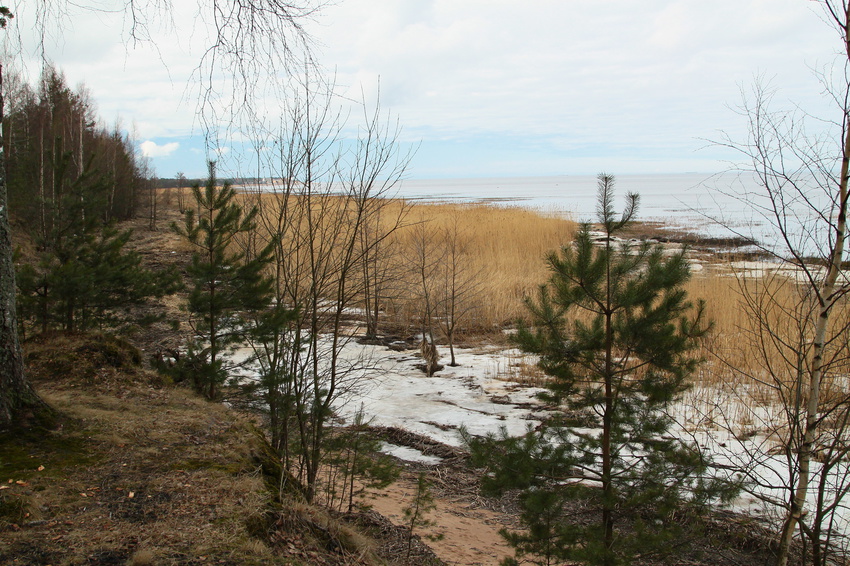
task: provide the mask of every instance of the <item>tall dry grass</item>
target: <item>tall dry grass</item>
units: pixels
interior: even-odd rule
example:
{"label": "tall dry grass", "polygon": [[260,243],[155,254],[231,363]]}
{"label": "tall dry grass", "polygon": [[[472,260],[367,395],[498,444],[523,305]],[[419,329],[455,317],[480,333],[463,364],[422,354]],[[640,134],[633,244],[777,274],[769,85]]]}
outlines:
{"label": "tall dry grass", "polygon": [[[405,224],[393,236],[394,244],[405,254],[410,248],[417,232],[424,228],[434,241],[433,247],[439,248],[437,241],[443,234],[456,233],[460,240],[460,263],[465,275],[475,275],[474,304],[465,325],[474,331],[497,331],[525,315],[524,297],[534,293],[537,287],[546,281],[548,272],[544,259],[546,253],[570,243],[578,226],[573,221],[555,216],[513,207],[499,207],[477,204],[415,204],[408,211]],[[397,297],[397,303],[418,302],[420,293],[411,287]],[[403,312],[416,311],[405,305],[399,310]],[[434,255],[439,256],[441,252],[437,250]],[[414,280],[409,285],[418,284]]]}
{"label": "tall dry grass", "polygon": [[[725,263],[719,263],[691,282],[688,290],[692,296],[705,299],[715,328],[703,345],[702,355],[706,360],[698,380],[712,391],[724,388],[751,411],[756,407],[784,407],[790,411],[806,394],[814,337],[814,325],[818,309],[816,297],[793,269],[763,269],[744,272],[735,270]],[[824,352],[825,372],[821,387],[820,404],[826,410],[846,402],[850,393],[850,308],[844,296],[835,306]]]}
{"label": "tall dry grass", "polygon": [[[733,269],[727,256],[719,255],[697,266],[686,288],[693,301],[704,300],[713,328],[696,353],[706,361],[694,379],[708,386],[747,387],[754,403],[767,405],[787,396],[800,378],[798,360],[811,346],[814,299],[793,271],[767,269],[744,271]],[[478,330],[499,329],[527,315],[523,299],[533,293],[549,276],[544,254],[570,243],[578,225],[566,219],[518,208],[498,208],[484,205],[416,204],[407,217],[411,222],[396,235],[401,241],[417,223],[424,222],[439,232],[459,223],[466,242],[465,251],[470,269],[480,274],[481,291],[477,314]],[[850,309],[840,304],[834,317],[836,322],[829,352],[830,366],[823,393],[824,401],[844,398],[848,394],[850,367],[847,345],[850,341]]]}
{"label": "tall dry grass", "polygon": [[[445,294],[444,269],[437,265],[424,284],[415,264],[418,247],[424,247],[429,260],[442,265],[447,262],[446,237],[451,233],[457,241],[455,261],[468,287],[463,295],[465,316],[459,329],[461,333],[498,331],[525,314],[523,297],[532,293],[548,276],[544,258],[546,252],[566,245],[571,241],[577,225],[571,220],[518,208],[470,204],[430,204],[388,199],[379,202],[380,212],[371,211],[365,230],[385,234],[377,261],[386,263],[387,283],[381,302],[384,325],[390,325],[393,331],[418,330],[422,325],[423,283],[431,294]],[[292,195],[285,200],[275,195],[241,195],[246,204],[259,204],[261,217],[258,226],[261,241],[268,241],[269,226],[273,225],[283,202],[292,210],[304,214],[303,197]],[[316,215],[337,222],[347,217],[343,207],[351,206],[350,202],[331,196],[313,196]],[[287,220],[291,226],[288,237],[298,232],[304,221],[293,217]],[[317,230],[318,234],[338,234],[338,229]],[[362,286],[362,282],[354,281],[351,288]],[[445,297],[430,297],[436,301]],[[341,210],[331,211],[336,206]]]}
{"label": "tall dry grass", "polygon": [[[514,207],[501,207],[479,204],[435,204],[387,200],[381,202],[378,231],[389,231],[383,261],[392,264],[388,271],[391,280],[381,301],[382,326],[393,332],[418,332],[422,327],[423,282],[412,265],[416,247],[424,245],[432,249],[436,261],[444,261],[445,234],[454,234],[460,241],[460,262],[466,275],[472,275],[474,292],[465,296],[469,309],[460,326],[461,334],[500,336],[504,328],[527,314],[523,299],[533,294],[549,275],[544,254],[571,243],[577,227],[577,223],[562,217]],[[795,353],[782,343],[794,342],[794,321],[810,316],[799,284],[790,273],[734,273],[726,258],[719,257],[696,271],[686,287],[692,300],[704,299],[714,327],[699,353],[707,362],[695,379],[707,385],[742,383],[761,391],[762,402],[769,403],[785,378],[789,383],[796,377],[787,368]],[[836,337],[832,373],[838,377],[825,390],[830,397],[844,394],[850,367],[843,353],[850,338]],[[276,215],[271,196],[259,197],[267,205],[262,214]],[[439,293],[439,275],[431,275],[432,281],[426,281],[431,293]],[[321,197],[315,205],[326,209],[333,206],[333,197]],[[762,334],[768,321],[775,336],[766,340]],[[763,321],[756,315],[757,309],[763,309]],[[330,214],[335,218],[343,218],[343,214]]]}

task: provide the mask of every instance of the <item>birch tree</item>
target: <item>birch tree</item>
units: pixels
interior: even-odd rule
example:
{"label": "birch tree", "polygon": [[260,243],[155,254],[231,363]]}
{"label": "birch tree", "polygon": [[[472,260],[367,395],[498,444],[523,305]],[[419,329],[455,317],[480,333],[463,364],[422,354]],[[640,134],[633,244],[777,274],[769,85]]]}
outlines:
{"label": "birch tree", "polygon": [[[777,565],[786,566],[798,527],[808,534],[820,529],[806,518],[823,516],[821,503],[811,515],[806,502],[814,485],[823,482],[827,467],[817,466],[816,454],[835,430],[830,423],[840,405],[832,394],[824,398],[825,387],[836,385],[837,372],[846,366],[846,322],[842,322],[849,282],[841,267],[846,250],[848,183],[850,153],[850,2],[820,0],[826,20],[841,38],[841,51],[833,70],[818,75],[835,108],[835,116],[813,118],[800,109],[776,110],[771,90],[759,83],[740,108],[748,123],[748,137],[744,142],[727,137],[721,142],[743,154],[742,170],[754,177],[760,190],[735,195],[774,230],[772,240],[762,246],[764,251],[795,274],[796,283],[784,283],[796,287],[790,297],[776,292],[775,282],[741,284],[742,302],[754,323],[750,330],[762,354],[772,351],[775,357],[762,356],[758,371],[749,377],[773,389],[782,408],[784,436],[781,441],[786,457],[784,500],[778,502],[785,510],[778,536]],[[820,548],[820,535],[812,543]],[[738,374],[748,373],[738,367]]]}
{"label": "birch tree", "polygon": [[[341,352],[356,334],[349,328],[348,311],[362,301],[364,262],[373,257],[392,232],[401,224],[404,209],[390,215],[385,208],[411,157],[399,150],[399,129],[367,104],[355,139],[342,140],[346,116],[339,109],[333,86],[325,84],[320,77],[309,76],[286,101],[286,120],[267,144],[276,149],[268,165],[275,181],[268,191],[257,194],[259,233],[274,255],[271,268],[275,282],[275,304],[284,305],[294,313],[280,332],[266,334],[252,344],[260,362],[263,393],[275,398],[275,413],[270,420],[275,428],[270,435],[284,467],[303,483],[307,499],[315,498],[328,448],[325,441],[336,404],[359,386],[370,361],[346,359]],[[366,229],[372,231],[368,239],[362,238]]]}
{"label": "birch tree", "polygon": [[[8,214],[4,151],[3,144],[0,144],[0,429],[8,426],[21,411],[39,403],[38,399],[25,377],[23,365],[23,359],[17,331],[15,270],[12,257],[13,252]],[[0,65],[0,139],[2,139],[3,110],[2,65]],[[6,7],[0,6],[0,28],[5,28],[8,20],[12,15]]]}

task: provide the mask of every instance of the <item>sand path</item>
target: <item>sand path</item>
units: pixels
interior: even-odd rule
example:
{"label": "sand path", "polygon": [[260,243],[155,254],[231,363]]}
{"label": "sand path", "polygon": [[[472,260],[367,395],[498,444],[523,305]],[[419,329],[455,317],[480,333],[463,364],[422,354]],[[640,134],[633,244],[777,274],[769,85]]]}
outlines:
{"label": "sand path", "polygon": [[[427,514],[427,518],[436,524],[432,527],[427,527],[427,532],[417,532],[416,534],[429,534],[443,535],[440,540],[432,541],[423,537],[423,541],[431,547],[438,556],[448,564],[463,566],[497,566],[502,558],[513,555],[513,551],[505,542],[498,532],[502,528],[505,518],[503,514],[483,509],[472,508],[462,502],[435,497],[436,509]],[[406,477],[380,492],[370,492],[364,501],[377,511],[395,523],[402,526],[405,522],[403,509],[411,503],[416,491],[416,482]]]}

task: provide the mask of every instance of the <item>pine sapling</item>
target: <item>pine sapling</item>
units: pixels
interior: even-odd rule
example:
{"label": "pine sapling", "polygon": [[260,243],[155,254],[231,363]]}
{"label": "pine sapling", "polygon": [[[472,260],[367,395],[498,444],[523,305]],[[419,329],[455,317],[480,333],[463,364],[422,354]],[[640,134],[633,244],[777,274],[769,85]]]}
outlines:
{"label": "pine sapling", "polygon": [[[422,472],[418,476],[416,492],[410,506],[403,509],[408,531],[406,561],[409,563],[412,546],[412,540],[414,535],[414,531],[422,528],[434,526],[436,523],[426,516],[431,512],[437,508],[432,495],[426,473]],[[424,536],[433,541],[439,540],[443,538],[443,534],[429,534]]]}

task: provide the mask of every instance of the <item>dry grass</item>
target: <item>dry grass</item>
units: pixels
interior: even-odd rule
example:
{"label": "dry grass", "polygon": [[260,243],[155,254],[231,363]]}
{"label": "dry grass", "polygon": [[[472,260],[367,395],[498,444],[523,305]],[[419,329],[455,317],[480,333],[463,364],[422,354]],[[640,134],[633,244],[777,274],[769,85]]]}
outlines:
{"label": "dry grass", "polygon": [[525,314],[523,298],[534,293],[537,287],[547,279],[548,272],[544,259],[545,254],[570,243],[578,226],[572,221],[554,216],[546,216],[526,209],[507,207],[496,207],[477,204],[416,204],[408,216],[414,223],[401,230],[399,236],[401,241],[408,237],[416,222],[426,222],[432,233],[439,234],[452,229],[457,222],[457,232],[463,239],[462,265],[467,272],[478,275],[479,286],[473,326],[481,330],[494,330],[513,323]]}
{"label": "dry grass", "polygon": [[514,350],[510,350],[504,355],[502,362],[497,362],[492,378],[503,380],[529,387],[545,387],[550,379],[538,366],[536,356]]}
{"label": "dry grass", "polygon": [[[446,263],[445,236],[454,234],[458,241],[459,264],[474,291],[463,298],[466,314],[460,326],[461,339],[467,334],[467,343],[482,335],[502,341],[502,330],[527,314],[523,303],[549,275],[544,255],[570,243],[578,225],[568,219],[516,207],[498,207],[481,204],[444,204],[410,203],[398,200],[384,200],[373,205],[381,211],[374,216],[382,231],[398,225],[386,241],[384,261],[390,265],[387,271],[391,276],[382,305],[384,329],[391,332],[414,333],[422,329],[423,295],[421,274],[416,273],[415,258],[424,246],[432,259]],[[765,295],[775,302],[773,326],[780,329],[779,318],[797,306],[799,288],[788,274],[753,273],[738,277],[732,276],[726,253],[707,256],[702,253],[703,268],[696,271],[686,287],[692,299],[705,299],[714,328],[699,354],[709,362],[695,379],[701,383],[718,385],[730,381],[752,385],[759,402],[768,403],[775,399],[768,389],[759,386],[765,367],[777,368],[788,353],[780,348],[773,351],[759,340],[758,327],[745,300],[747,295]],[[316,197],[313,206],[324,218],[341,219],[352,205],[339,197]],[[281,201],[272,195],[261,195],[265,219],[275,217]],[[440,275],[431,274],[427,282],[433,303],[441,300]],[[506,372],[538,384],[541,377],[527,367],[523,369],[506,368]],[[635,225],[634,236],[658,236],[658,227]],[[298,197],[289,197],[288,205],[293,211],[304,205]],[[850,373],[845,364],[836,364],[834,371]],[[832,396],[845,394],[843,384]],[[256,195],[243,195],[253,202]],[[323,233],[338,235],[336,231],[329,230]]]}
{"label": "dry grass", "polygon": [[[714,330],[702,346],[702,357],[706,360],[696,380],[698,384],[709,386],[702,391],[727,391],[730,397],[726,410],[737,413],[727,416],[727,420],[747,426],[747,419],[758,418],[763,429],[773,413],[781,414],[781,407],[795,403],[799,381],[807,382],[814,332],[814,321],[817,310],[816,302],[792,271],[751,271],[747,273],[735,272],[726,264],[719,264],[693,280],[689,285],[690,295],[706,300],[709,314],[715,325]],[[820,404],[825,412],[845,404],[850,396],[850,362],[846,346],[850,341],[850,313],[845,297],[834,309],[825,352],[826,370],[821,388]],[[706,406],[718,403],[717,399],[705,399],[699,404]]]}
{"label": "dry grass", "polygon": [[[465,326],[468,331],[492,331],[512,322],[524,315],[523,297],[531,293],[548,275],[543,259],[546,252],[568,244],[577,228],[573,221],[519,208],[506,208],[475,204],[413,204],[399,200],[381,200],[369,210],[368,229],[391,232],[382,248],[390,277],[383,306],[388,321],[401,328],[419,328],[422,296],[421,283],[412,264],[417,238],[424,230],[427,241],[427,254],[433,258],[445,257],[443,237],[452,230],[458,237],[459,268],[467,275],[474,275],[474,293],[469,293]],[[270,224],[274,225],[281,206],[285,201],[291,212],[304,214],[303,202],[297,197],[289,196],[287,201],[276,195],[243,195],[247,201],[261,204],[260,239],[266,240]],[[313,215],[333,224],[350,214],[351,203],[337,197],[314,197]],[[340,238],[341,230],[329,226],[316,232],[329,238]],[[304,222],[292,221],[287,239],[292,240],[292,227],[304,226]]]}
{"label": "dry grass", "polygon": [[15,461],[4,461],[4,474],[25,481],[2,494],[6,499],[19,501],[27,509],[21,517],[0,520],[4,551],[0,552],[4,564],[52,563],[57,564],[93,563],[174,564],[204,556],[246,564],[265,564],[265,557],[255,555],[246,525],[267,503],[262,484],[251,463],[247,424],[223,406],[206,403],[185,390],[154,388],[144,372],[116,373],[110,371],[80,380],[52,375],[49,382],[37,382],[43,399],[62,415],[60,429],[40,433],[50,438],[44,453],[32,459],[32,469],[13,469]]}
{"label": "dry grass", "polygon": [[[30,347],[31,375],[42,398],[58,413],[52,422],[0,434],[0,563],[9,565],[50,564],[257,564],[347,564],[367,566],[381,562],[370,553],[374,543],[321,511],[301,504],[297,512],[304,522],[312,517],[344,544],[344,551],[328,552],[325,540],[289,529],[276,530],[271,498],[254,456],[258,445],[252,422],[221,405],[204,401],[187,390],[162,386],[158,378],[138,367],[130,358],[115,357],[116,363],[107,363],[97,353],[102,336],[56,336],[53,354],[48,340]],[[81,371],[55,373],[55,361],[72,362],[91,356],[102,361],[83,365]],[[122,350],[113,343],[108,352]]]}

